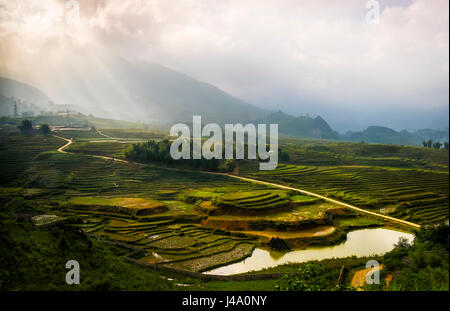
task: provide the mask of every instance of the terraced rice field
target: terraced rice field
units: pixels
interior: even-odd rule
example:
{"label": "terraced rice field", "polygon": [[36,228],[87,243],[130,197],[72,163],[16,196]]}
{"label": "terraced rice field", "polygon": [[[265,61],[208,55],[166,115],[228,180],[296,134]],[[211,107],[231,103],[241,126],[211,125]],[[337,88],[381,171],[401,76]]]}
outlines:
{"label": "terraced rice field", "polygon": [[47,151],[53,151],[64,144],[60,139],[50,136],[35,135],[24,138],[20,135],[15,134],[5,135],[1,134],[0,137],[0,161],[1,165],[0,184],[14,184],[16,180],[20,178],[21,174],[30,166],[30,161],[41,153]]}
{"label": "terraced rice field", "polygon": [[275,209],[284,207],[289,204],[289,196],[285,192],[281,191],[276,191],[263,190],[259,191],[245,192],[240,192],[226,193],[222,195],[215,197],[212,203],[217,206],[222,208],[226,210],[229,209],[252,210],[253,211]]}
{"label": "terraced rice field", "polygon": [[131,143],[123,142],[117,142],[109,141],[109,139],[102,137],[105,139],[102,141],[78,142],[71,145],[65,149],[68,152],[78,153],[82,154],[99,155],[112,157],[116,157],[118,158],[123,157],[123,153],[126,148],[131,145]]}
{"label": "terraced rice field", "polygon": [[284,151],[288,152],[291,158],[289,162],[291,164],[311,166],[352,166],[357,165],[424,169],[443,171],[448,171],[448,163],[449,159],[447,151],[428,148],[375,144],[338,142],[280,137],[280,144]]}
{"label": "terraced rice field", "polygon": [[147,130],[124,129],[119,130],[117,129],[101,129],[101,133],[116,139],[129,140],[161,140],[168,137],[168,133],[160,132],[161,131]]}
{"label": "terraced rice field", "polygon": [[363,208],[380,211],[389,215],[422,224],[433,223],[448,219],[449,213],[448,185],[449,179],[448,172],[414,169],[408,169],[370,166],[341,166],[337,167],[321,166],[305,166],[280,164],[276,170],[270,171],[256,171],[251,169],[251,164],[240,172],[254,178],[280,182],[296,187],[326,195]]}
{"label": "terraced rice field", "polygon": [[76,141],[97,140],[102,140],[106,139],[104,136],[100,135],[97,131],[93,130],[60,130],[53,132],[57,135]]}
{"label": "terraced rice field", "polygon": [[80,196],[78,197],[74,197],[69,200],[69,203],[74,206],[75,209],[79,209],[85,211],[89,211],[89,213],[101,214],[122,215],[142,216],[156,214],[166,211],[167,209],[163,203],[158,201],[140,198],[130,198],[116,197],[112,198],[84,196]]}
{"label": "terraced rice field", "polygon": [[[10,177],[20,181],[20,188],[0,188],[0,194],[11,192],[19,193],[50,215],[57,215],[60,220],[73,215],[81,220],[79,227],[101,239],[123,243],[141,249],[130,256],[147,263],[185,270],[200,272],[241,260],[251,255],[253,249],[275,236],[301,243],[302,247],[314,242],[334,244],[345,230],[385,225],[384,221],[360,215],[319,199],[223,176],[190,171],[170,170],[154,165],[128,164],[87,156],[88,154],[120,157],[127,144],[116,142],[86,142],[90,137],[86,134],[66,149],[72,153],[61,154],[54,150],[66,143],[57,138],[37,136],[30,137],[1,136],[0,157],[3,167],[7,168],[7,174],[2,175],[1,186],[8,186]],[[311,153],[308,162],[313,160],[313,152],[316,156],[316,165],[280,164],[275,171],[259,171],[257,162],[239,162],[240,175],[286,184],[335,198],[362,208],[373,210],[423,224],[434,223],[448,218],[448,172],[444,170],[445,162],[439,158],[433,163],[423,158],[412,160],[409,166],[388,167],[396,161],[408,163],[406,158],[393,159],[393,154],[387,154],[381,165],[332,165],[324,160],[323,154],[330,151],[321,147]],[[154,135],[149,131],[103,130],[109,135],[128,139]],[[336,161],[355,161],[352,157],[341,152]],[[294,153],[292,162],[297,161]],[[365,157],[364,152],[357,157]]]}
{"label": "terraced rice field", "polygon": [[136,246],[144,250],[138,258],[142,261],[148,263],[162,265],[183,270],[199,272],[211,269],[218,266],[241,260],[251,254],[255,246],[255,239],[251,237],[243,237],[220,234],[213,230],[192,224],[177,224],[172,220],[158,220],[142,222],[135,222],[131,220],[125,220],[109,219],[100,221],[90,216],[80,216],[84,218],[81,226],[86,232],[93,233],[100,237]]}

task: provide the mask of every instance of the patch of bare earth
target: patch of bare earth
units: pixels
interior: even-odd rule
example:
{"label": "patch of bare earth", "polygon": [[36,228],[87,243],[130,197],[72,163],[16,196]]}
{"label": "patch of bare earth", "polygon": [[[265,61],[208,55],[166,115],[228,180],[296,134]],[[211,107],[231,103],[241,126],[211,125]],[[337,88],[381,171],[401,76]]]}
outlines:
{"label": "patch of bare earth", "polygon": [[378,266],[380,267],[375,267],[363,269],[355,272],[355,273],[352,278],[350,286],[357,288],[358,291],[362,291],[365,289],[361,288],[366,285],[366,276],[370,273],[372,273],[378,270],[382,270],[383,269],[383,265]]}

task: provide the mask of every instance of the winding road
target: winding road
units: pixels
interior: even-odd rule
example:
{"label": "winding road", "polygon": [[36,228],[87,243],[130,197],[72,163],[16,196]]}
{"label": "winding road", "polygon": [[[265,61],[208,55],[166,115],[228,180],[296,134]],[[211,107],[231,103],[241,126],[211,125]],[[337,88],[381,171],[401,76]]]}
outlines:
{"label": "winding road", "polygon": [[[358,212],[383,219],[392,222],[410,227],[417,229],[421,227],[419,224],[414,223],[386,215],[370,211],[330,198],[308,191],[297,188],[292,187],[279,184],[256,179],[234,175],[233,174],[212,172],[198,171],[187,170],[171,168],[164,168],[170,170],[180,171],[201,173],[213,175],[226,176],[232,178],[238,179],[244,181],[253,183],[260,184],[281,189],[294,191],[306,195],[315,197],[335,204],[341,206],[351,209]],[[106,156],[92,155],[88,155],[90,156],[102,159],[108,160],[112,160],[117,162],[126,163],[135,163],[129,161]],[[58,152],[65,153],[70,153],[63,150],[71,144],[72,144],[72,140],[60,136],[54,135],[53,136],[63,140],[67,141],[67,143],[58,149]]]}
{"label": "winding road", "polygon": [[[67,147],[73,143],[74,142],[70,139],[65,138],[61,136],[53,135],[55,137],[66,141],[67,143],[59,148],[58,149],[57,151],[62,153],[69,154],[67,153],[76,154],[74,153],[68,152],[64,150]],[[130,162],[126,160],[116,158],[107,156],[96,155],[84,154],[92,157],[108,160],[112,160],[118,162],[125,163],[129,164]]]}

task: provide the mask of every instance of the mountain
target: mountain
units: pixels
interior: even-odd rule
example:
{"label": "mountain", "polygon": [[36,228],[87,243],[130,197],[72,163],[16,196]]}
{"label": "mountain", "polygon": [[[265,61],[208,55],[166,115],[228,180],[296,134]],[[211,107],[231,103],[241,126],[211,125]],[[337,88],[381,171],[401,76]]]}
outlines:
{"label": "mountain", "polygon": [[14,102],[12,99],[0,94],[0,116],[6,115],[7,116],[13,116],[14,114]]}
{"label": "mountain", "polygon": [[319,116],[312,118],[308,116],[302,116],[296,117],[286,114],[281,111],[271,113],[271,114],[261,121],[263,123],[275,123],[279,124],[279,132],[284,134],[296,136],[319,138],[328,139],[339,139],[339,134],[331,129],[331,128],[325,120]]}
{"label": "mountain", "polygon": [[350,131],[340,137],[341,139],[349,141],[359,142],[362,141],[372,143],[392,144],[416,146],[422,146],[422,141],[430,139],[437,141],[448,141],[449,137],[448,129],[444,131],[439,130],[425,129],[412,132],[404,130],[398,132],[388,127],[376,126],[369,126],[366,130],[358,132],[352,132]]}
{"label": "mountain", "polygon": [[93,114],[97,116],[165,125],[171,125],[175,122],[192,122],[192,115],[201,115],[204,122],[227,123],[237,123],[246,120],[254,120],[266,117],[270,112],[244,102],[224,92],[213,85],[199,81],[184,74],[155,63],[136,62],[113,57],[101,59],[102,63],[90,62],[88,57],[86,63],[74,68],[70,66],[65,67],[67,71],[63,77],[53,78],[54,82],[46,82],[45,89],[59,105],[78,106],[78,110],[85,114]]}
{"label": "mountain", "polygon": [[14,80],[0,77],[0,115],[14,116],[14,104],[17,103],[17,110],[19,114],[37,114],[43,111],[54,110],[54,105],[52,99],[39,89],[31,85]]}
{"label": "mountain", "polygon": [[31,85],[14,80],[6,78],[0,77],[0,94],[8,98],[14,98],[19,99],[23,102],[33,103],[34,104],[43,107],[47,106],[52,105],[52,99],[39,89]]}
{"label": "mountain", "polygon": [[[228,123],[278,123],[280,133],[297,136],[333,139],[338,138],[338,134],[332,130],[326,121],[320,117],[312,118],[304,116],[296,117],[280,112],[274,112],[256,107],[230,95],[210,84],[199,81],[182,73],[154,63],[131,62],[123,59],[104,59],[104,66],[92,64],[87,65],[77,70],[83,72],[83,76],[69,72],[73,66],[67,66],[67,73],[49,86],[47,91],[56,101],[58,107],[64,107],[81,112],[87,115],[91,114],[101,117],[121,119],[165,126],[170,126],[178,122],[191,123],[193,115],[202,115],[202,123],[212,122],[221,124]],[[29,100],[49,101],[49,97],[34,87],[10,80],[3,84],[9,92],[5,92],[7,96],[15,96]]]}

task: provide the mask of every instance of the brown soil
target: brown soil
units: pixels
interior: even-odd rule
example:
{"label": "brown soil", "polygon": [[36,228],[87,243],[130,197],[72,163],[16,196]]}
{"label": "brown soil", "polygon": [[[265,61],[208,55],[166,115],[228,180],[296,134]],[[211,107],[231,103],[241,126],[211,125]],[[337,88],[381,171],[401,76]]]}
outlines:
{"label": "brown soil", "polygon": [[335,231],[335,228],[331,226],[320,226],[315,228],[296,232],[291,232],[269,231],[240,231],[243,233],[250,235],[262,236],[263,237],[272,238],[276,237],[284,239],[290,239],[310,237],[325,236],[331,234]]}
{"label": "brown soil", "polygon": [[383,269],[383,265],[378,266],[380,267],[369,268],[363,269],[355,272],[355,273],[352,278],[350,286],[351,285],[352,287],[356,287],[358,291],[363,291],[362,287],[366,284],[366,276],[369,272]]}

